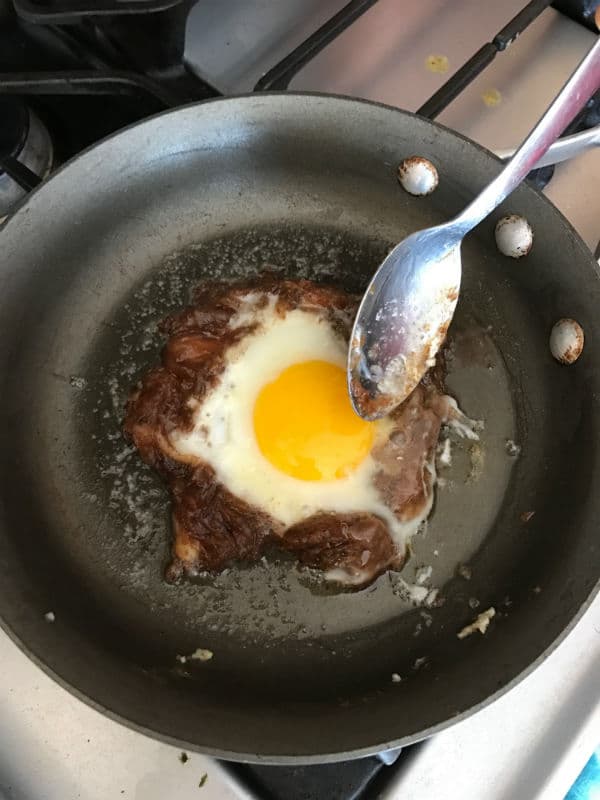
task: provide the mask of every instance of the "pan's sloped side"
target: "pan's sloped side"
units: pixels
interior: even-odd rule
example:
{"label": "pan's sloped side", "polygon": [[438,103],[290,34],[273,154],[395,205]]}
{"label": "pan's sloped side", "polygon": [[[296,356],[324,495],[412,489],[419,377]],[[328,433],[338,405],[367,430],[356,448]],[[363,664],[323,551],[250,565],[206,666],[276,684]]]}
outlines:
{"label": "pan's sloped side", "polygon": [[[235,570],[213,581],[169,587],[161,580],[167,545],[168,511],[161,487],[120,438],[119,420],[126,391],[157,356],[156,320],[183,302],[195,281],[242,277],[270,264],[360,290],[390,244],[408,232],[451,216],[500,169],[492,155],[437,125],[383,106],[330,97],[286,94],[224,100],[181,109],[128,129],[80,156],[34,193],[0,233],[0,451],[0,615],[7,631],[37,662],[86,701],[130,725],[188,747],[233,758],[316,761],[352,757],[417,740],[474,709],[508,686],[549,651],[586,605],[600,576],[596,531],[600,517],[598,438],[600,383],[598,360],[600,284],[593,259],[566,221],[545,199],[523,185],[505,206],[528,217],[536,236],[532,254],[518,263],[498,256],[489,220],[465,246],[465,284],[455,328],[455,357],[449,383],[468,413],[486,418],[482,474],[441,493],[427,534],[416,542],[415,563],[431,564],[445,604],[423,613],[395,595],[386,576],[367,592],[337,596],[319,594],[286,564]],[[399,190],[394,171],[403,157],[416,153],[432,158],[441,173],[440,188],[428,199],[413,199]],[[559,316],[574,316],[586,330],[586,350],[574,368],[559,367],[550,357],[546,337]],[[498,611],[488,634],[459,641],[455,633],[476,614],[471,599]],[[193,669],[175,658],[201,646],[214,650],[214,659]],[[458,562],[469,559],[473,573],[470,583],[453,575]],[[515,438],[522,450],[518,458],[506,454],[506,439]],[[536,515],[524,526],[520,514],[534,510]],[[391,683],[391,672],[401,673],[403,682]]]}

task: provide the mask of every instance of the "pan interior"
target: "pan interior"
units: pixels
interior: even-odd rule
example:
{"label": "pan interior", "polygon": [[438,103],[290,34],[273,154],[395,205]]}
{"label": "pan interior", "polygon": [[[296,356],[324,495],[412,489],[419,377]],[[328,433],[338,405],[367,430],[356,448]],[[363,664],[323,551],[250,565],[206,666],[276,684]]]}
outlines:
{"label": "pan interior", "polygon": [[[150,643],[156,623],[170,629],[171,658],[204,647],[221,652],[224,641],[247,644],[246,662],[262,664],[270,657],[278,661],[283,640],[291,640],[299,647],[313,647],[317,641],[335,651],[337,637],[343,638],[408,615],[412,634],[425,626],[431,615],[419,616],[410,597],[417,573],[430,566],[432,572],[423,585],[438,588],[450,579],[458,564],[469,562],[493,523],[507,486],[515,459],[507,453],[506,442],[516,438],[516,424],[507,369],[491,335],[463,306],[449,346],[450,384],[468,413],[487,422],[478,443],[455,440],[455,464],[445,475],[435,514],[426,530],[415,542],[415,555],[400,577],[392,573],[380,577],[368,590],[352,593],[324,587],[314,574],[296,569],[292,562],[274,554],[255,565],[235,565],[222,574],[169,586],[162,578],[169,542],[168,505],[164,488],[120,434],[124,403],[137,379],[158,357],[162,339],[155,326],[168,312],[185,306],[191,288],[204,282],[262,274],[266,265],[274,265],[287,275],[334,282],[355,292],[389,248],[389,243],[356,238],[334,230],[265,228],[246,231],[196,244],[172,255],[137,288],[94,340],[82,361],[85,370],[69,379],[76,419],[92,421],[82,439],[80,430],[74,429],[72,448],[80,465],[95,464],[95,470],[85,469],[84,502],[76,515],[89,514],[94,535],[76,540],[80,558],[87,564],[98,547],[95,507],[102,509],[103,583],[97,589],[108,598],[115,584],[151,613]],[[286,676],[282,676],[277,689],[287,693]],[[100,581],[98,565],[94,563],[93,581]],[[138,631],[141,621],[131,622]]]}
{"label": "pan interior", "polygon": [[[361,116],[345,118],[344,101],[336,101],[352,142],[347,148],[310,132],[298,140],[302,108],[291,108],[288,132],[266,98],[256,121],[270,145],[235,147],[218,146],[218,118],[205,120],[205,149],[165,153],[154,143],[143,166],[103,172],[92,197],[81,188],[66,198],[59,226],[39,221],[31,242],[13,220],[4,233],[15,273],[3,329],[13,344],[3,367],[2,444],[15,457],[2,476],[4,577],[13,592],[2,592],[2,615],[8,627],[49,667],[104,708],[142,727],[205,750],[248,756],[311,758],[379,748],[387,742],[407,741],[478,703],[510,681],[548,646],[581,605],[597,579],[588,488],[595,463],[594,404],[589,387],[598,380],[591,354],[596,323],[589,302],[599,293],[589,261],[572,262],[577,247],[558,214],[525,187],[516,194],[512,207],[526,213],[536,232],[536,248],[523,263],[511,263],[496,253],[490,221],[464,244],[464,286],[449,341],[448,386],[467,415],[484,422],[480,443],[454,441],[452,466],[445,470],[430,523],[414,541],[414,556],[400,575],[382,575],[370,588],[356,593],[332,591],[279,555],[252,566],[236,564],[219,576],[167,585],[162,578],[169,544],[169,502],[161,484],[120,435],[124,401],[135,382],[160,356],[159,320],[185,304],[192,287],[204,281],[243,279],[268,267],[360,291],[391,245],[410,231],[448,218],[477,179],[497,169],[490,158],[448,133],[387,109],[376,108],[366,120],[379,131],[379,151],[361,133]],[[411,148],[434,149],[445,165],[439,192],[426,199],[408,198],[397,185],[394,167]],[[548,354],[548,325],[566,312],[579,318],[589,337],[582,363],[570,370],[557,366]],[[456,631],[492,604],[498,615],[487,636],[458,641]],[[429,605],[415,605],[410,591],[424,573],[423,585],[433,591]],[[176,658],[209,648],[215,656],[206,664]],[[55,179],[55,195],[75,171],[77,163]],[[131,153],[135,130],[113,141]],[[51,609],[57,617],[52,627],[42,617]],[[592,282],[588,298],[582,293],[583,277]],[[312,107],[312,126],[322,112]],[[435,129],[436,144],[424,137]]]}

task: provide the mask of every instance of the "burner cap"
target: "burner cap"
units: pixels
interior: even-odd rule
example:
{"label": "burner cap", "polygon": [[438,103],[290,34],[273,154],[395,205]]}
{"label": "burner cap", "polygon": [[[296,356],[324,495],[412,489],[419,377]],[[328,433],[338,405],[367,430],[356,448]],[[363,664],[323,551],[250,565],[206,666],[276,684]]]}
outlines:
{"label": "burner cap", "polygon": [[0,118],[3,122],[0,126],[0,160],[10,156],[17,157],[21,151],[28,135],[29,127],[29,114],[26,106],[23,101],[18,98],[6,96],[0,96]]}

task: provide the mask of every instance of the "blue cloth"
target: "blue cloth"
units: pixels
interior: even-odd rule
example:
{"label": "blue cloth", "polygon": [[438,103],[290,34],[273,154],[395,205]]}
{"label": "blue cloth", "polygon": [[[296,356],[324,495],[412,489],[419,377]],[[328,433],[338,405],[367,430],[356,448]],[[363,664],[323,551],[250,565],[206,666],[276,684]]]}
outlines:
{"label": "blue cloth", "polygon": [[600,748],[598,748],[587,763],[574,784],[566,796],[565,800],[600,800]]}

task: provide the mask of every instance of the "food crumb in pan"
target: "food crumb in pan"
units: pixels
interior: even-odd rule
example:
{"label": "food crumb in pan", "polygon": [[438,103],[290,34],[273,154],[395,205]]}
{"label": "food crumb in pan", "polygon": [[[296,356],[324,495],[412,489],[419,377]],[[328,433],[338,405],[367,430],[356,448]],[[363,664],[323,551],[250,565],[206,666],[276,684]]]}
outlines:
{"label": "food crumb in pan", "polygon": [[187,763],[189,759],[189,758],[186,752],[182,751],[179,756],[179,761],[183,764]]}
{"label": "food crumb in pan", "polygon": [[469,598],[468,603],[469,607],[474,610],[480,606],[480,602],[477,598],[473,597]]}
{"label": "food crumb in pan", "polygon": [[389,573],[389,578],[392,588],[393,594],[399,597],[403,600],[411,603],[416,606],[432,604],[436,597],[438,592],[437,588],[431,589],[430,587],[416,583],[412,584],[407,582],[397,574]]}
{"label": "food crumb in pan", "polygon": [[469,418],[461,412],[455,400],[451,399],[451,404],[455,411],[455,416],[447,422],[447,426],[462,438],[473,441],[480,441],[479,433],[485,429],[485,424],[483,420]]}
{"label": "food crumb in pan", "polygon": [[484,463],[484,452],[481,446],[477,443],[469,447],[469,452],[471,467],[467,479],[468,482],[475,482],[479,480],[483,471]]}
{"label": "food crumb in pan", "polygon": [[198,785],[200,789],[201,788],[205,785],[208,777],[207,773],[204,773],[201,777]]}
{"label": "food crumb in pan", "polygon": [[176,659],[180,664],[185,664],[189,661],[194,660],[204,662],[208,661],[212,659],[214,655],[213,651],[203,648],[197,648],[192,654],[188,655],[176,655]]}
{"label": "food crumb in pan", "polygon": [[525,511],[520,514],[520,521],[525,524],[529,522],[532,519],[536,512],[534,511]]}
{"label": "food crumb in pan", "polygon": [[427,665],[428,659],[425,655],[416,659],[413,665],[413,670],[418,670]]}
{"label": "food crumb in pan", "polygon": [[428,607],[439,604],[443,606],[443,602],[442,598],[438,598],[439,590],[438,588],[432,588],[428,593],[425,599],[425,605]]}
{"label": "food crumb in pan", "polygon": [[470,580],[472,576],[472,568],[467,565],[462,564],[458,566],[457,572],[459,576],[466,580]]}
{"label": "food crumb in pan", "polygon": [[421,613],[420,611],[420,615],[424,620],[424,622],[426,627],[430,627],[432,625],[433,619],[432,615],[426,611],[422,611]]}
{"label": "food crumb in pan", "polygon": [[197,660],[204,662],[212,659],[214,655],[213,651],[208,649],[198,648],[189,656],[190,659]]}
{"label": "food crumb in pan", "polygon": [[438,455],[437,457],[438,465],[443,467],[447,466],[451,466],[452,460],[451,446],[451,442],[449,438],[446,438],[443,443],[438,446]]}
{"label": "food crumb in pan", "polygon": [[432,573],[432,567],[430,565],[419,568],[416,574],[416,583],[419,585],[423,585],[431,577]]}
{"label": "food crumb in pan", "polygon": [[392,683],[400,683],[402,680],[401,676],[397,673],[392,673],[391,678]]}
{"label": "food crumb in pan", "polygon": [[495,616],[496,612],[494,607],[490,607],[478,615],[476,619],[471,623],[463,628],[457,633],[457,637],[461,640],[469,636],[476,631],[479,631],[483,635],[487,630],[491,619]]}
{"label": "food crumb in pan", "polygon": [[533,591],[535,594],[539,594],[542,591],[540,586],[535,586],[534,588],[533,586]]}
{"label": "food crumb in pan", "polygon": [[521,446],[516,443],[511,439],[507,439],[505,443],[505,449],[507,454],[511,457],[515,457],[515,458],[519,456],[521,452]]}
{"label": "food crumb in pan", "polygon": [[44,613],[44,618],[47,622],[52,623],[55,621],[55,615],[53,611],[50,611],[45,614]]}
{"label": "food crumb in pan", "polygon": [[415,585],[409,586],[410,599],[417,605],[425,601],[427,597],[428,593],[428,588]]}
{"label": "food crumb in pan", "polygon": [[70,376],[69,381],[71,386],[77,389],[84,389],[87,383],[85,378],[77,376]]}

